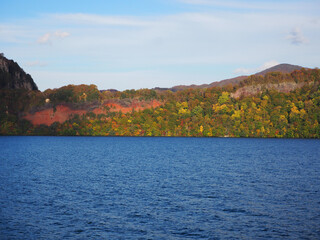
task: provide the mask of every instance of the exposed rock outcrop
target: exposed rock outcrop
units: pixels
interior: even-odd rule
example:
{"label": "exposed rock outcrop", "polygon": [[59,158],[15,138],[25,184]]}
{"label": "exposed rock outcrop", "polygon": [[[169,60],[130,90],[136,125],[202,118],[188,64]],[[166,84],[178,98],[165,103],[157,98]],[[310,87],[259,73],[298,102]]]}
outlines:
{"label": "exposed rock outcrop", "polygon": [[301,88],[304,84],[305,83],[287,82],[283,82],[279,83],[273,83],[263,84],[251,85],[239,88],[235,93],[231,93],[231,97],[236,98],[251,96],[260,93],[265,90],[275,90],[281,92],[288,93],[298,88]]}
{"label": "exposed rock outcrop", "polygon": [[24,72],[24,71],[17,63],[12,60],[7,59],[1,52],[0,57],[0,89],[19,89],[34,90],[38,90],[37,86],[30,75]]}

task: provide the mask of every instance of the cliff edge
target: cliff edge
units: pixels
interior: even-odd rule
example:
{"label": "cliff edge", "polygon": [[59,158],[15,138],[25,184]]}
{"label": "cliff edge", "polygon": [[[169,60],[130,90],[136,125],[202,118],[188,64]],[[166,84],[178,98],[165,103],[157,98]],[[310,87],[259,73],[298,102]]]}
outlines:
{"label": "cliff edge", "polygon": [[0,89],[19,89],[34,90],[38,90],[37,86],[30,75],[28,74],[15,62],[6,58],[3,53],[0,53]]}

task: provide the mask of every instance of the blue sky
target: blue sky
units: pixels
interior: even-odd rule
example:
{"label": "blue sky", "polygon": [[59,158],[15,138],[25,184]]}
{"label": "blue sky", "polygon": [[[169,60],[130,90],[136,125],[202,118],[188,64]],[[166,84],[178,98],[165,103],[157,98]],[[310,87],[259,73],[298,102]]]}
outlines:
{"label": "blue sky", "polygon": [[26,72],[30,73],[41,90],[60,87],[69,84],[95,84],[100,89],[114,88],[119,90],[161,87],[169,87],[182,84],[202,84],[242,75],[248,75],[280,63],[290,63],[312,68],[320,66],[320,0],[296,1],[270,1],[188,0],[154,0],[90,1],[74,0],[62,1],[12,0],[1,3],[0,16],[0,50],[5,56],[18,62]]}

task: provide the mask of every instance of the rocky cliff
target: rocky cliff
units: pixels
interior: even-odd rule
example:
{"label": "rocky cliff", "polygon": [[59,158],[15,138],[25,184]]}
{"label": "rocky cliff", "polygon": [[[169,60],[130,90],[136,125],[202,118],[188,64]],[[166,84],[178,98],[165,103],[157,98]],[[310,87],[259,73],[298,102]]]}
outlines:
{"label": "rocky cliff", "polygon": [[34,90],[38,90],[37,86],[30,75],[24,72],[24,71],[17,63],[12,60],[7,59],[1,52],[0,57],[0,89],[19,89]]}
{"label": "rocky cliff", "polygon": [[261,93],[266,90],[274,90],[279,92],[288,93],[298,88],[304,87],[305,83],[287,82],[282,82],[280,83],[275,83],[259,84],[242,87],[238,89],[235,93],[231,93],[231,97],[235,98],[246,97],[254,95]]}

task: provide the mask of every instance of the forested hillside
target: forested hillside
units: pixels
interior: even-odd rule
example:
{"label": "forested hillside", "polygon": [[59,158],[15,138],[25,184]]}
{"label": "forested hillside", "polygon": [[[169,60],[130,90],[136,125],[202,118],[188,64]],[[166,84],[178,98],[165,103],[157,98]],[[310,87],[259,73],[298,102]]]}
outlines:
{"label": "forested hillside", "polygon": [[[225,137],[276,137],[299,138],[320,138],[320,69],[301,69],[288,74],[278,73],[268,73],[264,76],[253,75],[242,81],[237,85],[232,85],[202,89],[189,89],[175,92],[144,89],[138,90],[127,90],[122,92],[110,91],[99,92],[95,85],[66,86],[61,88],[42,92],[4,89],[0,93],[1,102],[0,135],[73,135],[82,136],[86,135],[101,136],[170,136]],[[42,116],[46,114],[53,120],[62,108],[66,110],[67,118],[48,124],[34,125],[28,120],[28,116]]]}

